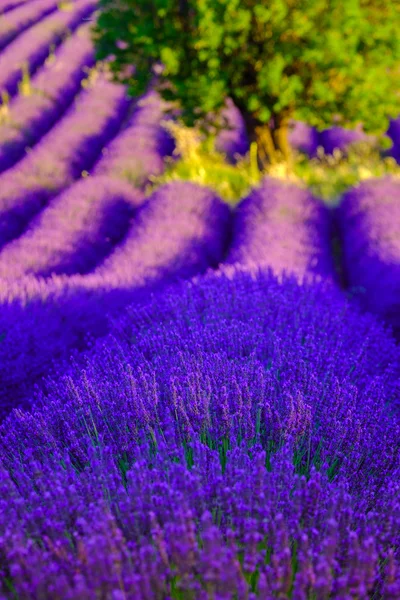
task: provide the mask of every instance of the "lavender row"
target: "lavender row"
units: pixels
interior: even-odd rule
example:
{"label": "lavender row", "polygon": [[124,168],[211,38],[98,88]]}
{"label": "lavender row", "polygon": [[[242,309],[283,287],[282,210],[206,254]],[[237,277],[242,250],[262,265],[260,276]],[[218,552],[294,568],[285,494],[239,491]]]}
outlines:
{"label": "lavender row", "polygon": [[400,162],[400,116],[399,118],[391,120],[388,131],[388,135],[391,140],[393,144],[392,148],[390,150],[390,154],[396,159],[399,164]]}
{"label": "lavender row", "polygon": [[7,245],[0,254],[0,278],[14,279],[29,274],[45,277],[55,273],[62,274],[87,273],[100,263],[127,234],[131,220],[136,210],[144,201],[144,196],[125,183],[105,177],[90,177],[80,181],[70,187],[53,201],[32,223],[22,237]]}
{"label": "lavender row", "polygon": [[103,597],[145,600],[181,597],[208,600],[211,589],[215,599],[296,598],[300,600],[315,596],[323,600],[356,597],[392,600],[399,595],[399,422],[392,411],[399,408],[399,355],[394,341],[370,315],[362,315],[333,288],[318,284],[299,286],[292,280],[278,281],[268,273],[236,273],[209,275],[153,297],[140,308],[133,307],[112,326],[112,334],[91,349],[81,367],[72,365],[66,375],[49,380],[31,414],[19,412],[11,416],[0,430],[2,551],[0,567],[7,576],[7,583],[22,600],[40,595],[43,600]]}
{"label": "lavender row", "polygon": [[390,177],[380,179],[368,180],[346,192],[338,209],[338,217],[341,231],[343,250],[344,268],[349,286],[364,306],[389,322],[399,334],[400,330],[400,181]]}
{"label": "lavender row", "polygon": [[222,153],[233,163],[237,155],[242,156],[249,151],[249,139],[247,133],[245,124],[240,112],[229,98],[221,115],[222,119],[221,124],[223,126],[222,130],[217,133],[215,143],[215,148]]}
{"label": "lavender row", "polygon": [[344,153],[351,144],[358,142],[373,142],[375,138],[363,132],[361,128],[351,130],[340,127],[334,127],[326,129],[320,132],[302,122],[294,121],[289,137],[292,146],[298,150],[305,153],[312,158],[316,156],[318,147],[322,147],[326,154],[333,154],[334,150],[336,149]]}
{"label": "lavender row", "polygon": [[43,63],[47,56],[51,45],[59,45],[66,33],[67,29],[73,30],[81,23],[82,19],[90,15],[96,7],[96,0],[80,0],[75,2],[71,11],[59,11],[32,27],[7,46],[0,54],[0,92],[7,91],[11,96],[17,91],[18,83],[23,73],[23,65],[26,64],[31,75]]}
{"label": "lavender row", "polygon": [[[289,140],[293,148],[308,155],[311,159],[316,156],[318,147],[321,146],[326,154],[332,154],[335,148],[344,152],[349,145],[355,142],[366,141],[372,141],[372,137],[367,135],[360,129],[351,130],[340,127],[332,127],[319,132],[314,128],[300,121],[293,121],[289,134]],[[221,114],[226,126],[217,134],[215,146],[218,151],[224,153],[230,161],[234,161],[237,156],[244,156],[249,150],[249,140],[243,118],[238,109],[229,99],[227,105]]]}
{"label": "lavender row", "polygon": [[1,15],[22,5],[28,2],[30,2],[33,0],[1,0],[0,5],[0,15]]}
{"label": "lavender row", "polygon": [[[318,147],[321,146],[326,154],[332,154],[335,148],[344,153],[350,144],[363,141],[373,141],[374,137],[364,133],[361,128],[350,130],[339,127],[333,127],[319,132],[314,128],[300,121],[292,121],[289,136],[289,140],[293,148],[306,154],[312,158],[316,156]],[[227,105],[222,114],[226,126],[217,134],[215,148],[225,154],[230,161],[235,161],[236,155],[243,156],[249,151],[249,141],[244,121],[238,109],[229,99]]]}
{"label": "lavender row", "polygon": [[95,175],[104,175],[116,177],[126,180],[138,187],[144,187],[149,180],[149,175],[159,175],[164,169],[164,157],[172,154],[174,147],[174,140],[160,124],[164,117],[164,106],[160,98],[155,93],[150,92],[138,102],[131,117],[123,130],[103,152],[102,156],[91,171]]}
{"label": "lavender row", "polygon": [[[3,416],[15,406],[29,400],[33,385],[49,368],[53,360],[67,359],[73,348],[83,349],[91,338],[105,335],[108,326],[107,313],[118,314],[126,304],[142,297],[147,297],[151,291],[169,284],[176,279],[187,278],[217,266],[223,257],[229,233],[230,209],[209,190],[186,182],[175,182],[158,189],[136,214],[131,227],[123,241],[90,275],[54,276],[48,280],[31,276],[15,281],[2,280],[0,287],[0,334],[5,336],[0,343],[0,372],[1,386],[0,409]],[[128,203],[134,193],[133,189],[127,197]],[[123,184],[119,183],[115,187],[117,193]]]}
{"label": "lavender row", "polygon": [[293,274],[300,279],[311,277],[319,277],[332,281],[336,280],[331,251],[331,240],[332,232],[330,211],[323,203],[314,197],[306,190],[273,178],[265,178],[259,187],[253,190],[238,206],[235,212],[232,239],[226,263],[271,268],[276,275],[284,273]]}
{"label": "lavender row", "polygon": [[0,247],[20,235],[29,223],[30,219],[42,209],[50,199],[81,176],[82,171],[90,168],[105,144],[115,135],[127,112],[129,104],[124,87],[110,82],[105,75],[100,74],[95,82],[80,94],[72,106],[54,128],[40,140],[25,158],[0,176]]}
{"label": "lavender row", "polygon": [[74,97],[79,90],[87,68],[94,64],[94,52],[92,43],[89,36],[89,26],[83,26],[72,37],[65,41],[46,65],[41,68],[33,78],[30,85],[31,89],[29,95],[19,95],[12,100],[8,108],[6,121],[0,125],[0,171],[7,169],[23,156],[26,148],[31,146],[47,132],[71,103]]}
{"label": "lavender row", "polygon": [[34,0],[28,4],[21,6],[1,17],[0,24],[0,51],[26,29],[41,19],[57,9],[57,0]]}

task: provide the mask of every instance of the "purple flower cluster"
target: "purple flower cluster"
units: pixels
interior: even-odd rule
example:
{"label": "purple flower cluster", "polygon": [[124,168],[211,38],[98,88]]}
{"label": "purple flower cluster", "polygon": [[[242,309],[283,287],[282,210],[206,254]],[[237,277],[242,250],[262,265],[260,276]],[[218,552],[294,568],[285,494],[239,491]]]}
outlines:
{"label": "purple flower cluster", "polygon": [[164,160],[166,156],[171,155],[174,149],[174,140],[160,124],[164,117],[164,106],[161,100],[154,92],[150,92],[136,103],[132,116],[118,136],[103,150],[103,155],[92,170],[92,175],[104,175],[116,177],[126,180],[138,187],[144,187],[149,180],[149,175],[160,175],[164,169]]}
{"label": "purple flower cluster", "polygon": [[57,0],[34,0],[29,3],[15,9],[1,18],[0,25],[0,49],[2,49],[27,28],[36,23],[41,19],[57,9]]}
{"label": "purple flower cluster", "polygon": [[0,176],[0,247],[22,233],[32,217],[42,209],[49,199],[79,178],[83,170],[90,168],[104,146],[117,132],[129,108],[129,100],[124,87],[110,82],[103,76],[99,76],[96,82],[89,88],[81,93],[64,116],[50,132],[46,134],[27,156],[13,167]]}
{"label": "purple flower cluster", "polygon": [[[128,303],[141,296],[147,297],[151,289],[161,288],[179,278],[187,278],[215,267],[223,260],[230,229],[231,217],[229,208],[208,189],[186,182],[173,182],[157,190],[137,212],[125,237],[103,261],[92,272],[85,275],[55,276],[47,280],[27,276],[16,281],[0,279],[0,379],[2,383],[0,394],[0,410],[4,416],[12,407],[30,399],[33,384],[48,370],[51,361],[68,358],[72,348],[82,349],[89,342],[88,336],[96,337],[106,334],[108,326],[107,313],[116,314]],[[126,183],[108,181],[108,195],[122,196],[128,205],[140,200],[140,195]],[[82,190],[92,190],[100,200],[106,196],[101,187],[106,184],[104,177],[98,179],[93,177],[78,186]],[[9,247],[18,268],[17,254],[35,233],[33,229],[27,236]],[[73,203],[73,187],[68,193],[59,199],[53,210],[62,210],[63,203]],[[75,252],[59,249],[54,259],[72,258]],[[60,223],[57,230],[63,235],[73,237],[72,230],[64,234]],[[96,225],[82,223],[82,228],[96,230]],[[36,253],[38,263],[42,260],[38,247]],[[57,240],[53,240],[53,248],[57,245]],[[35,236],[40,237],[40,227]],[[92,256],[87,248],[88,259]]]}
{"label": "purple flower cluster", "polygon": [[309,191],[273,178],[265,178],[259,187],[255,189],[239,204],[235,212],[232,240],[226,263],[233,264],[264,266],[271,268],[277,275],[284,272],[294,274],[300,279],[317,276],[334,281],[335,277],[331,249],[331,217],[329,209],[320,201],[313,197]]}
{"label": "purple flower cluster", "polygon": [[58,11],[30,28],[7,46],[0,54],[0,91],[6,91],[12,95],[17,91],[18,83],[23,73],[23,65],[26,64],[31,75],[41,65],[48,55],[49,49],[52,44],[58,45],[62,41],[67,29],[73,30],[81,23],[82,19],[90,15],[94,10],[97,4],[96,0],[77,0],[71,11]]}
{"label": "purple flower cluster", "polygon": [[395,343],[372,316],[360,314],[332,286],[315,283],[300,286],[293,280],[277,281],[269,272],[250,273],[232,267],[155,295],[141,307],[134,307],[112,324],[112,333],[71,366],[64,375],[49,379],[30,414],[17,410],[0,429],[0,549],[1,591],[4,597],[56,599],[205,599],[322,599],[380,598],[391,600],[399,596],[400,475],[399,356]]}
{"label": "purple flower cluster", "polygon": [[7,169],[24,155],[26,147],[32,146],[41,136],[47,132],[68,107],[79,90],[81,82],[85,75],[86,68],[94,65],[94,51],[89,32],[89,26],[84,25],[70,38],[62,44],[51,61],[40,69],[31,81],[31,93],[26,96],[17,96],[10,102],[6,121],[0,125],[0,171]]}
{"label": "purple flower cluster", "polygon": [[396,331],[400,333],[400,239],[399,235],[400,223],[400,181],[390,177],[374,179],[363,182],[345,193],[338,211],[342,239],[345,274],[350,288],[368,309],[378,314],[390,323]]}
{"label": "purple flower cluster", "polygon": [[128,232],[130,221],[135,211],[144,201],[144,197],[125,182],[104,177],[86,178],[73,185],[51,202],[50,206],[44,210],[32,221],[28,230],[18,239],[5,246],[0,255],[0,278],[14,279],[29,274],[40,276],[48,276],[52,274],[60,274],[89,273],[112,251],[114,246],[121,241]]}

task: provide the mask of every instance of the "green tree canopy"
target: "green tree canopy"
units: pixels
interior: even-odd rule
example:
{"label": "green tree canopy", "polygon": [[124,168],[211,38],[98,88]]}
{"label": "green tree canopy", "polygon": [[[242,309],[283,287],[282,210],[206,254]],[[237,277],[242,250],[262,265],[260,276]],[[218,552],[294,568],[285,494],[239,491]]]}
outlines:
{"label": "green tree canopy", "polygon": [[227,97],[231,97],[240,110],[246,122],[250,139],[258,142],[260,162],[274,161],[280,153],[289,158],[288,125],[291,118],[303,120],[321,130],[335,123],[349,127],[362,123],[366,133],[384,133],[389,119],[399,114],[400,48],[400,0],[101,0],[99,18],[93,32],[99,59],[112,55],[111,68],[117,80],[128,84],[130,93],[137,95],[144,93],[155,72],[157,76],[155,85],[165,99],[179,102],[184,122],[190,126],[219,113]]}

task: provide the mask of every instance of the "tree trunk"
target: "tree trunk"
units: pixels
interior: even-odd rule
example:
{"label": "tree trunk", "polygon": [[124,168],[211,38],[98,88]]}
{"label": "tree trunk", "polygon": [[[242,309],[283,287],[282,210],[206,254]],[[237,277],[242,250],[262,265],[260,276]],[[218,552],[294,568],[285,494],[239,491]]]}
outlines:
{"label": "tree trunk", "polygon": [[277,151],[280,156],[288,166],[292,167],[292,154],[290,145],[289,140],[289,118],[285,116],[284,118],[277,117],[275,120],[275,126],[273,130],[272,135],[274,140],[274,144]]}
{"label": "tree trunk", "polygon": [[269,166],[274,165],[283,160],[291,169],[292,163],[292,155],[288,137],[289,131],[289,117],[278,115],[268,124],[263,124],[257,121],[253,115],[244,114],[244,118],[250,142],[257,142],[257,157],[260,170],[263,171]]}

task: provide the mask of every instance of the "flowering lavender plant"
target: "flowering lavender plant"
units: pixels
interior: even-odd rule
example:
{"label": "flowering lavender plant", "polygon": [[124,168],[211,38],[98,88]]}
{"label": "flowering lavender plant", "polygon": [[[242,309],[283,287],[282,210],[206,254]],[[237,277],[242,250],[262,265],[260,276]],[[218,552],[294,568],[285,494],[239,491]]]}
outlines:
{"label": "flowering lavender plant", "polygon": [[332,287],[316,283],[300,286],[292,279],[279,284],[269,273],[249,274],[232,267],[163,293],[114,322],[111,335],[97,345],[63,376],[47,382],[31,414],[16,411],[0,430],[1,536],[2,595],[11,590],[21,598],[93,598],[96,594],[108,599],[197,598],[241,599],[270,598],[394,598],[398,592],[399,487],[398,352],[393,340],[371,316],[361,314]]}

